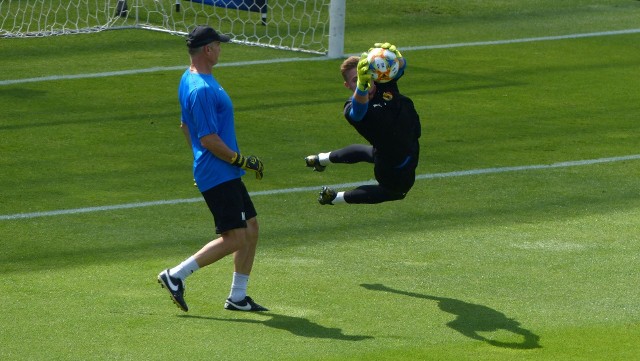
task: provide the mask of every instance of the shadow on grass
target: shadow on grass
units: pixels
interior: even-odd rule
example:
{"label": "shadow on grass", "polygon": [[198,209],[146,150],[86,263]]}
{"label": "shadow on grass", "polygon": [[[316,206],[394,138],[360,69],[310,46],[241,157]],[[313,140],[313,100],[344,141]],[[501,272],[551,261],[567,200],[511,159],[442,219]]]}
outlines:
{"label": "shadow on grass", "polygon": [[[474,304],[455,299],[421,294],[403,291],[390,288],[381,284],[361,284],[362,287],[369,290],[386,292],[423,299],[437,301],[440,309],[458,317],[446,325],[451,328],[472,339],[483,341],[494,346],[513,349],[534,349],[543,347],[539,344],[540,337],[532,332],[521,327],[519,322],[498,311],[482,305]],[[488,339],[477,332],[494,332],[499,330],[504,330],[523,337],[523,341],[519,343],[515,342],[505,342]]]}
{"label": "shadow on grass", "polygon": [[310,321],[304,318],[270,313],[260,313],[260,315],[266,316],[271,318],[265,320],[226,318],[211,317],[205,316],[181,315],[177,317],[190,318],[229,322],[256,324],[261,324],[268,327],[287,331],[297,336],[312,338],[332,339],[346,341],[360,341],[373,338],[372,336],[356,335],[345,335],[341,329],[337,328],[329,328]]}

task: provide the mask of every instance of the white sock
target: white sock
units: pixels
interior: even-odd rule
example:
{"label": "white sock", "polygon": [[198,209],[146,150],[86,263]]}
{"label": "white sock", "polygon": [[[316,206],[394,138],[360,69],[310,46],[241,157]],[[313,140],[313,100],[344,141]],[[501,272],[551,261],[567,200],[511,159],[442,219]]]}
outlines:
{"label": "white sock", "polygon": [[337,192],[336,197],[331,203],[333,204],[342,203],[346,203],[345,199],[344,198],[344,193],[346,192]]}
{"label": "white sock", "polygon": [[200,268],[195,260],[194,256],[191,256],[180,264],[174,268],[170,269],[169,273],[172,277],[176,277],[184,280],[185,279],[194,272]]}
{"label": "white sock", "polygon": [[318,156],[319,160],[319,164],[325,166],[330,163],[331,163],[329,159],[330,153],[331,152],[327,152],[325,153],[319,153]]}
{"label": "white sock", "polygon": [[231,301],[235,302],[243,300],[246,297],[247,283],[248,285],[249,275],[242,274],[235,272],[233,274],[233,280],[229,297]]}

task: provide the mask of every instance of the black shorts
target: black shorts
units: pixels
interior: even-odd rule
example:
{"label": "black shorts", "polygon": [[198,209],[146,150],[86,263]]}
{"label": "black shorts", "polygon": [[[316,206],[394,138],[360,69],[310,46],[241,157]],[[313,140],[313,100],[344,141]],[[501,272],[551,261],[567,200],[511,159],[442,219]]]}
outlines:
{"label": "black shorts", "polygon": [[202,194],[213,216],[217,235],[233,229],[248,227],[246,221],[257,216],[257,213],[252,202],[245,186],[239,177],[233,180],[225,182],[201,193]]}
{"label": "black shorts", "polygon": [[399,167],[395,164],[388,163],[376,156],[374,162],[374,170],[375,178],[382,187],[389,191],[400,194],[406,194],[413,186],[415,182],[415,171],[417,167],[419,159],[419,149],[416,149],[404,166]]}
{"label": "black shorts", "polygon": [[375,172],[375,177],[379,184],[381,186],[387,190],[395,193],[406,194],[413,187],[415,180],[415,167],[409,166],[402,169],[394,169],[393,167],[377,164],[376,164],[374,172]]}

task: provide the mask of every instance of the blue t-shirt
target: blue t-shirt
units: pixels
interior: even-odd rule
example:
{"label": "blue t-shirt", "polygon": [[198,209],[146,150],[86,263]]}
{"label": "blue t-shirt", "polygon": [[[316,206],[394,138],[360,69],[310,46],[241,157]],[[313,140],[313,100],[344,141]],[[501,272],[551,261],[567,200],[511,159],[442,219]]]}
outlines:
{"label": "blue t-shirt", "polygon": [[200,138],[212,134],[217,134],[229,148],[239,153],[235,131],[233,106],[230,97],[211,74],[203,74],[193,73],[188,69],[183,73],[178,90],[178,95],[181,108],[181,121],[188,126],[194,158],[193,169],[194,178],[200,191],[203,192],[215,186],[227,181],[238,178],[244,175],[245,171],[240,168],[233,166],[227,161],[218,158],[201,145]]}

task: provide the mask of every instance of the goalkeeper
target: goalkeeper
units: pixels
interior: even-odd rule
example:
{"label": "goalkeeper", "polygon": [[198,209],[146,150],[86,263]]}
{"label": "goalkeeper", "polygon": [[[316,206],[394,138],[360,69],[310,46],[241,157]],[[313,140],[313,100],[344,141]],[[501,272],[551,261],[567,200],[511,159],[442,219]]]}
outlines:
{"label": "goalkeeper", "polygon": [[306,166],[322,172],[329,163],[348,163],[368,162],[374,164],[374,174],[378,184],[374,185],[364,185],[348,191],[337,191],[328,187],[322,187],[318,200],[321,205],[344,203],[355,204],[372,204],[403,199],[415,183],[415,172],[419,158],[419,138],[421,134],[421,124],[411,99],[401,94],[398,89],[397,81],[403,74],[407,63],[395,46],[388,43],[376,43],[373,47],[382,47],[395,53],[400,62],[400,70],[394,79],[386,83],[377,83],[372,81],[366,52],[361,57],[353,56],[348,58],[342,63],[341,68],[344,84],[353,94],[344,104],[344,117],[370,145],[355,144],[333,151],[311,155],[305,158]]}
{"label": "goalkeeper", "polygon": [[178,90],[178,95],[181,108],[181,127],[194,155],[193,170],[195,181],[213,216],[216,230],[220,237],[211,241],[193,255],[174,267],[160,272],[157,280],[169,293],[172,299],[181,310],[188,311],[188,307],[184,299],[185,279],[194,272],[233,253],[234,269],[231,291],[224,305],[224,309],[238,311],[266,311],[267,309],[256,303],[246,294],[248,279],[253,265],[258,239],[257,213],[241,178],[248,170],[260,180],[263,176],[263,164],[257,157],[240,155],[235,132],[233,107],[230,98],[212,74],[213,66],[217,64],[221,49],[221,43],[229,42],[229,37],[218,33],[209,26],[197,26],[186,38],[191,63],[182,76]]}

